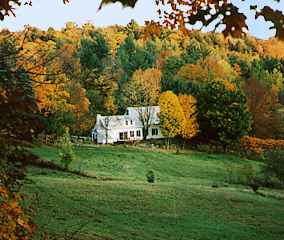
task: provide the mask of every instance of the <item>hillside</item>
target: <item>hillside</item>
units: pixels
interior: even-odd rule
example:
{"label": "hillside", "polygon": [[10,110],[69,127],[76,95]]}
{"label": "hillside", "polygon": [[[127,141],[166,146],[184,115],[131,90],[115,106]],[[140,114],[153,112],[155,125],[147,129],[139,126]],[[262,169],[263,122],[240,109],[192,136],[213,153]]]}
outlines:
{"label": "hillside", "polygon": [[[89,178],[82,178],[64,173],[30,167],[28,173],[29,182],[24,189],[36,211],[35,221],[38,225],[37,233],[33,239],[38,239],[47,233],[51,239],[111,239],[115,240],[130,239],[152,240],[165,239],[173,240],[180,239],[281,239],[284,234],[284,216],[283,191],[261,189],[261,193],[265,193],[266,197],[254,193],[248,188],[238,185],[230,185],[225,183],[230,175],[228,169],[233,169],[236,175],[241,177],[249,165],[257,170],[262,164],[229,155],[212,155],[196,152],[188,152],[177,155],[173,153],[135,147],[118,146],[114,147],[81,147],[76,149],[77,158],[70,168],[78,169],[89,174],[104,177],[98,180]],[[56,161],[56,149],[48,147],[33,148],[33,152],[38,154],[44,159]],[[158,181],[154,184],[147,183],[145,176],[148,170],[154,170]],[[213,184],[220,187],[213,188]]]}

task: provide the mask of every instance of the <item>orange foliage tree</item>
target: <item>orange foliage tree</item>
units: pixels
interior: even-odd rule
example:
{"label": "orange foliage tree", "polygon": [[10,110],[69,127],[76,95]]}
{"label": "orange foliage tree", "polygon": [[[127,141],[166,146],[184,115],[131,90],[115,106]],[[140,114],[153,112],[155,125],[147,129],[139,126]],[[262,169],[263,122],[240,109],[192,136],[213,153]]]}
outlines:
{"label": "orange foliage tree", "polygon": [[31,217],[27,215],[24,211],[22,207],[19,203],[22,199],[20,195],[17,193],[10,192],[8,189],[0,185],[0,232],[1,240],[16,240],[21,239],[23,240],[28,239],[31,237],[34,230],[34,226],[31,222]]}
{"label": "orange foliage tree", "polygon": [[246,94],[247,98],[248,105],[253,119],[252,126],[252,130],[253,135],[258,137],[267,138],[275,136],[279,130],[280,120],[276,112],[277,107],[278,103],[278,93],[279,89],[274,85],[270,86],[258,80],[254,77],[251,78],[244,83],[244,90]]}

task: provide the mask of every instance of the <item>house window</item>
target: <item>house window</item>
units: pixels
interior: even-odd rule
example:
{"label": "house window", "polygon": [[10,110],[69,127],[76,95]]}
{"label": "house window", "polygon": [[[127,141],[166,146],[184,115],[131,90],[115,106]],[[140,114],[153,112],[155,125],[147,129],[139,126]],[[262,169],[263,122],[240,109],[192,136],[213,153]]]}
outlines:
{"label": "house window", "polygon": [[153,128],[152,130],[152,134],[153,136],[157,136],[158,134],[158,129],[157,128]]}
{"label": "house window", "polygon": [[128,120],[127,119],[125,123],[126,123],[127,126],[128,124]]}
{"label": "house window", "polygon": [[124,140],[127,140],[128,138],[128,133],[126,132],[124,132],[123,135]]}
{"label": "house window", "polygon": [[137,137],[140,137],[141,136],[141,132],[142,131],[138,130],[136,132]]}
{"label": "house window", "polygon": [[120,132],[119,135],[119,139],[122,140],[123,140],[123,132]]}
{"label": "house window", "polygon": [[130,124],[133,125],[133,120],[132,121],[131,119]]}
{"label": "house window", "polygon": [[134,131],[130,131],[130,137],[134,137]]}

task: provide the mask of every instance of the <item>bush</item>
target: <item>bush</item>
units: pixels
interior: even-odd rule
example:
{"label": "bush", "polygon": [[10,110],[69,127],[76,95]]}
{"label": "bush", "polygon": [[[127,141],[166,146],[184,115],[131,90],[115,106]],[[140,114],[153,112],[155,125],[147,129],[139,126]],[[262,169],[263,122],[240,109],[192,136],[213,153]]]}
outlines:
{"label": "bush", "polygon": [[246,156],[254,158],[258,158],[262,156],[266,151],[271,151],[275,150],[280,149],[284,150],[284,140],[266,139],[262,139],[254,137],[253,137],[246,136],[241,138],[240,142],[241,150]]}
{"label": "bush", "polygon": [[146,177],[148,182],[150,183],[154,183],[155,181],[155,176],[153,171],[151,170],[147,172]]}
{"label": "bush", "polygon": [[226,170],[227,172],[226,182],[227,182],[230,184],[239,184],[248,186],[249,185],[253,182],[256,177],[257,174],[255,170],[252,166],[253,165],[247,165],[239,166],[229,165]]}
{"label": "bush", "polygon": [[63,166],[63,167],[67,169],[71,163],[75,158],[75,155],[72,142],[71,143],[69,132],[70,131],[66,130],[62,137],[61,136],[57,142],[57,146],[59,147],[59,155],[61,163]]}
{"label": "bush", "polygon": [[265,175],[273,181],[274,185],[277,185],[283,187],[284,185],[284,150],[270,150],[265,153],[266,164],[264,170]]}

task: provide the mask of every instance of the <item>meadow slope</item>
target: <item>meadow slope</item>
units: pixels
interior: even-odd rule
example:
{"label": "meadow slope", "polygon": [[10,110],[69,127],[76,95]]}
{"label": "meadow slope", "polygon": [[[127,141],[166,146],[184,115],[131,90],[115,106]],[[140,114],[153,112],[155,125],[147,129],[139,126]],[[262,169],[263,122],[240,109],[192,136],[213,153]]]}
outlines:
{"label": "meadow slope", "polygon": [[[196,152],[187,152],[179,155],[169,152],[122,146],[89,147],[76,148],[77,159],[71,164],[71,169],[78,169],[91,175],[103,177],[100,180],[80,177],[65,173],[32,167],[28,168],[28,180],[24,190],[35,211],[35,221],[38,227],[34,239],[41,239],[45,235],[52,239],[64,239],[129,240],[133,239],[142,240],[164,240],[213,239],[260,240],[284,239],[284,191],[277,190],[260,189],[268,196],[264,197],[252,192],[249,188],[239,185],[227,185],[228,169],[234,169],[235,173],[241,176],[244,169],[248,166],[257,169],[261,167],[261,163],[243,159],[230,155],[212,155]],[[36,147],[32,151],[47,160],[58,161],[56,149],[49,147]],[[148,170],[154,170],[157,180],[155,184],[148,184],[145,177]],[[212,185],[219,185],[214,189]]]}

